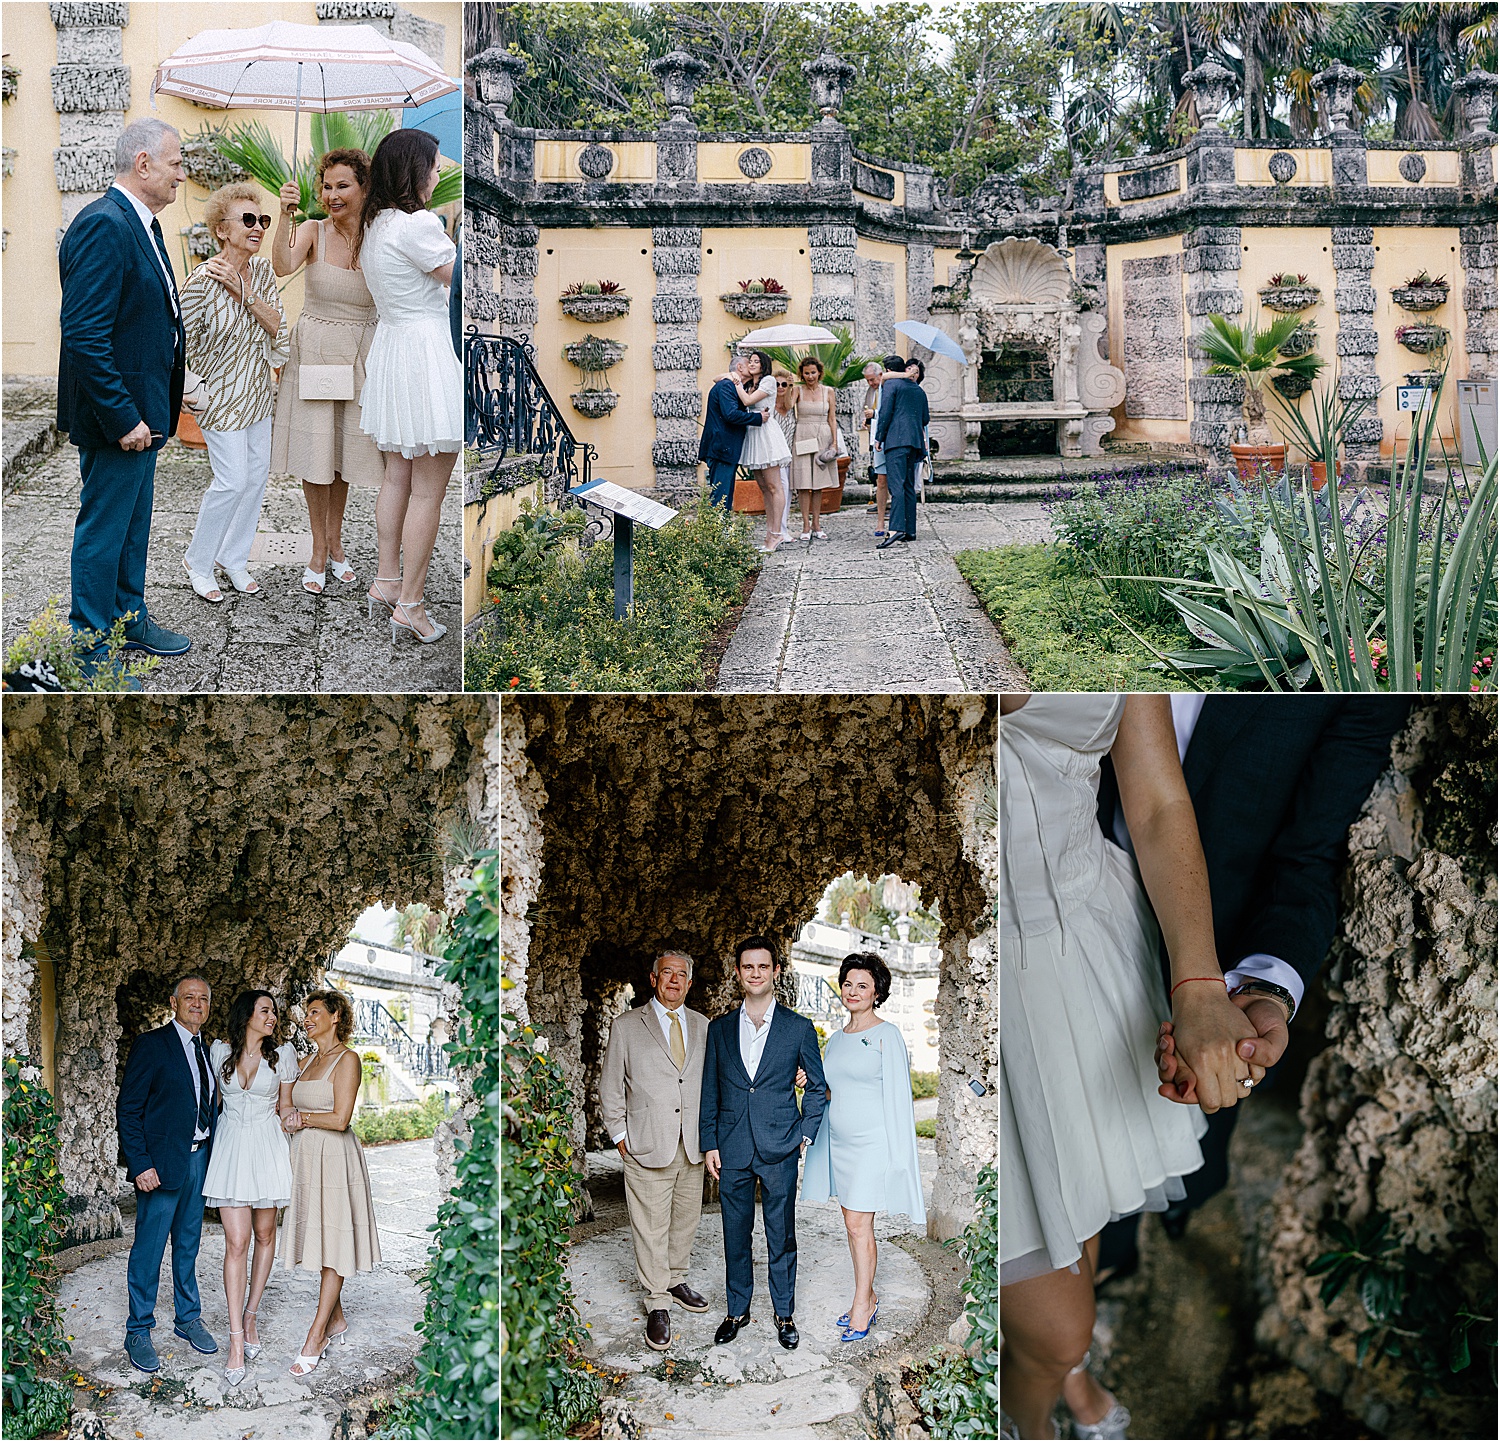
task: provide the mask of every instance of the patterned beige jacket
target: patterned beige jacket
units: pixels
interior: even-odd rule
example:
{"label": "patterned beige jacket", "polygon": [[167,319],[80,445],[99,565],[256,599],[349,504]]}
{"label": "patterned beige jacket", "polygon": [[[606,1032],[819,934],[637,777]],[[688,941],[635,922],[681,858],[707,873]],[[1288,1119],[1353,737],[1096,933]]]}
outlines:
{"label": "patterned beige jacket", "polygon": [[240,431],[273,414],[275,392],[273,368],[283,365],[290,355],[290,333],[269,256],[254,255],[250,261],[250,287],[258,298],[274,305],[281,320],[275,338],[270,336],[240,299],[207,274],[202,265],[195,269],[180,291],[187,346],[187,365],[205,381],[211,402],[195,417],[203,430]]}

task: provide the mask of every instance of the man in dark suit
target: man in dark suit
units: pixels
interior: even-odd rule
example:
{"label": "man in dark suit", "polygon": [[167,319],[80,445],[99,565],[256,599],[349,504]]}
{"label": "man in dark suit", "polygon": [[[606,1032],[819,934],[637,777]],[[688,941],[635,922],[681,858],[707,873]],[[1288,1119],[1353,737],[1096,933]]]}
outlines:
{"label": "man in dark suit", "polygon": [[881,386],[880,405],[875,427],[875,440],[884,447],[890,499],[889,535],[877,544],[877,549],[883,549],[897,543],[916,540],[916,471],[926,449],[924,434],[931,417],[928,402],[923,389],[906,375],[907,362],[894,353],[885,358],[886,373]]}
{"label": "man in dark suit", "polygon": [[[698,459],[709,466],[708,479],[714,504],[732,508],[735,470],[738,466],[747,426],[763,424],[761,413],[742,407],[733,381],[724,377],[712,387],[708,395],[704,425],[701,435]],[[749,356],[738,354],[730,367],[744,383],[749,377]]]}
{"label": "man in dark suit", "polygon": [[196,1268],[204,1209],[203,1187],[221,1095],[208,1063],[208,1049],[201,1033],[212,999],[205,979],[191,974],[180,979],[169,998],[174,1019],[165,1026],[139,1035],[131,1045],[117,1101],[117,1128],[128,1176],[137,1192],[136,1225],[127,1270],[130,1305],[125,1346],[131,1364],[143,1372],[156,1373],[160,1364],[151,1340],[160,1269],[169,1235],[172,1243],[174,1331],[200,1353],[214,1354],[218,1347],[202,1322]]}
{"label": "man in dark suit", "polygon": [[[1406,720],[1410,702],[1401,696],[1206,696],[1173,695],[1173,719],[1204,850],[1211,890],[1216,949],[1233,999],[1256,1028],[1257,1040],[1241,1042],[1241,1056],[1267,1069],[1279,1062],[1287,1047],[1289,1022],[1321,969],[1338,921],[1338,879],[1346,857],[1347,832],[1390,759],[1390,740]],[[1202,1140],[1204,1167],[1184,1178],[1187,1196],[1162,1215],[1169,1236],[1181,1237],[1189,1216],[1227,1184],[1227,1152],[1239,1106],[1214,1112]],[[1137,1215],[1104,1228],[1098,1271],[1124,1275],[1135,1269]],[[1101,781],[1099,815],[1104,834],[1129,847],[1113,769],[1106,763]],[[1176,1067],[1169,1023],[1163,1034],[1160,1073],[1165,1084],[1174,1081]],[[1165,948],[1160,961],[1170,984]]]}
{"label": "man in dark suit", "polygon": [[[178,132],[156,119],[141,119],[125,127],[116,146],[116,180],[105,195],[79,212],[67,229],[59,254],[62,293],[57,425],[79,449],[82,488],[72,548],[70,621],[75,631],[108,632],[116,620],[128,615],[125,647],[164,657],[183,654],[191,640],[151,622],[144,595],[157,452],[175,430],[184,389],[185,341],[174,274],[156,214],[171,203],[184,176]],[[84,664],[97,665],[98,650]]]}
{"label": "man in dark suit", "polygon": [[[727,1315],[715,1334],[716,1346],[731,1341],[748,1321],[753,1285],[751,1246],[756,1182],[760,1183],[768,1259],[768,1278],[779,1342],[786,1350],[796,1349],[799,1339],[794,1320],[796,1273],[795,1195],[799,1157],[817,1136],[826,1103],[825,1085],[816,1033],[808,1019],[774,1001],[774,984],[781,967],[770,939],[751,935],[736,948],[736,970],[746,999],[740,1008],[709,1023],[699,1113],[700,1146],[710,1175],[718,1180],[725,1251]],[[794,1095],[799,1064],[807,1078],[801,1113]]]}

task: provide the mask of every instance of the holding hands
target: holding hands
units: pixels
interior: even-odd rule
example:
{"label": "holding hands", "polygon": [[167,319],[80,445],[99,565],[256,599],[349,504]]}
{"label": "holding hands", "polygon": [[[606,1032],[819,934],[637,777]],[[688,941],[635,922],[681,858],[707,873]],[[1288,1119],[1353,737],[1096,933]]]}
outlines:
{"label": "holding hands", "polygon": [[1264,995],[1225,996],[1210,985],[1184,988],[1174,1000],[1173,1020],[1163,1023],[1157,1040],[1156,1059],[1162,1097],[1185,1104],[1198,1104],[1207,1114],[1235,1104],[1251,1089],[1245,1083],[1258,1084],[1268,1068],[1280,1060],[1288,1042],[1287,1013],[1280,1003]]}

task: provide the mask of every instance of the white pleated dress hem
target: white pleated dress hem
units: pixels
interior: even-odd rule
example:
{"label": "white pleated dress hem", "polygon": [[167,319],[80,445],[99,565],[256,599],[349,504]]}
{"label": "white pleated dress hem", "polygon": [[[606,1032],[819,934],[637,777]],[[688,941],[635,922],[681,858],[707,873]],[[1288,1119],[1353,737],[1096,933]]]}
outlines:
{"label": "white pleated dress hem", "polygon": [[761,425],[747,427],[739,464],[745,467],[756,470],[791,462],[792,452],[786,436],[772,414],[774,392],[771,398],[762,400],[753,407],[765,418]]}

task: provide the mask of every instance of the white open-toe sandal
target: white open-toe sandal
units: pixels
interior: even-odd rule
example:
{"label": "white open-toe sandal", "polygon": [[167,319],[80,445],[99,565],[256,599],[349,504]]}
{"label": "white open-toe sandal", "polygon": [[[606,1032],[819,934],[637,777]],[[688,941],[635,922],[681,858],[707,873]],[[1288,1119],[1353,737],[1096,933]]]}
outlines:
{"label": "white open-toe sandal", "polygon": [[352,584],[357,578],[353,568],[346,559],[342,560],[334,560],[330,557],[329,566],[333,574],[342,584]]}
{"label": "white open-toe sandal", "polygon": [[195,573],[184,558],[183,567],[196,594],[211,604],[221,604],[224,598],[213,577]]}

